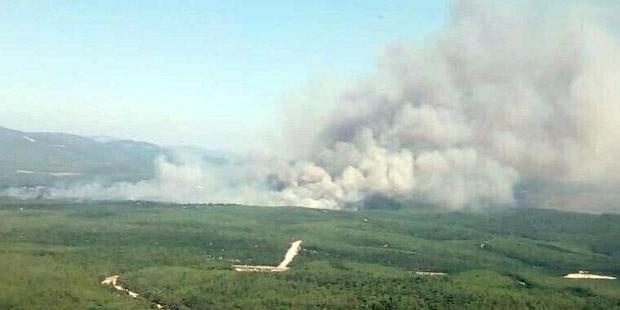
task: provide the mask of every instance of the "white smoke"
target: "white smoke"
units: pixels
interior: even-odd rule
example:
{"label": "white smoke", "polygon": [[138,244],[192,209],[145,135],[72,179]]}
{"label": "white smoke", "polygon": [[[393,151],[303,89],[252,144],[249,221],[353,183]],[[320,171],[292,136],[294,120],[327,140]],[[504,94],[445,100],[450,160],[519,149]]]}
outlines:
{"label": "white smoke", "polygon": [[287,132],[291,137],[287,150],[290,160],[256,159],[226,168],[184,161],[182,165],[160,160],[157,164],[158,176],[153,180],[136,183],[120,183],[112,186],[92,185],[52,190],[52,196],[112,199],[146,199],[191,202],[228,202],[262,204],[283,204],[322,208],[342,208],[360,203],[370,197],[381,196],[396,200],[419,200],[453,208],[512,204],[515,199],[514,186],[527,180],[611,186],[620,183],[620,67],[620,48],[613,34],[589,16],[570,9],[560,11],[554,6],[538,10],[509,7],[498,2],[465,1],[456,3],[450,23],[421,47],[398,44],[385,48],[376,74],[337,91],[319,88],[287,109]]}
{"label": "white smoke", "polygon": [[343,91],[336,97],[335,110],[310,122],[297,119],[298,124],[313,125],[318,130],[293,137],[299,145],[302,138],[306,146],[298,156],[306,158],[306,163],[296,170],[283,192],[288,199],[312,205],[334,207],[356,202],[376,194],[398,199],[419,199],[453,207],[474,206],[485,204],[510,204],[514,199],[513,187],[520,180],[528,179],[595,184],[618,183],[620,176],[620,165],[616,160],[620,153],[620,51],[616,38],[586,16],[575,15],[576,10],[563,12],[535,12],[490,2],[458,2],[451,23],[422,49],[400,44],[386,48],[377,74]]}
{"label": "white smoke", "polygon": [[194,154],[178,153],[172,158],[160,157],[154,162],[156,173],[155,178],[138,182],[120,182],[109,184],[96,182],[80,185],[60,185],[49,188],[15,188],[4,191],[5,195],[29,199],[38,198],[61,199],[96,200],[134,200],[165,201],[181,203],[200,203],[207,202],[220,203],[273,204],[277,202],[277,197],[268,190],[262,177],[268,174],[259,170],[257,166],[251,166],[247,163],[214,163],[202,160]]}

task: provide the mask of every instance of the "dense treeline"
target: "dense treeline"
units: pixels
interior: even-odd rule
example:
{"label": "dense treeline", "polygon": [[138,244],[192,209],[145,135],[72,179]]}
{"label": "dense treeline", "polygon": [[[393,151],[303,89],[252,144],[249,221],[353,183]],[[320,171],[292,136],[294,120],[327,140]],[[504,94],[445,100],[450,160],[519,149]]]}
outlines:
{"label": "dense treeline", "polygon": [[[141,202],[93,203],[55,203],[2,201],[0,205],[0,309],[149,309],[155,301],[173,309],[283,309],[287,308],[334,309],[437,309],[522,308],[539,309],[598,308],[603,309],[620,308],[620,284],[616,281],[568,280],[561,277],[564,273],[585,270],[619,276],[620,271],[620,217],[616,215],[592,215],[530,209],[520,209],[448,212],[424,208],[406,208],[391,211],[369,210],[354,212],[325,211],[294,208],[268,208],[214,205],[171,205]],[[231,267],[235,263],[274,264],[280,261],[289,241],[303,238],[305,247],[288,272],[275,274],[236,273]],[[119,273],[126,286],[143,295],[135,300],[99,284],[103,277]],[[447,272],[448,276],[418,276],[415,271]]]}

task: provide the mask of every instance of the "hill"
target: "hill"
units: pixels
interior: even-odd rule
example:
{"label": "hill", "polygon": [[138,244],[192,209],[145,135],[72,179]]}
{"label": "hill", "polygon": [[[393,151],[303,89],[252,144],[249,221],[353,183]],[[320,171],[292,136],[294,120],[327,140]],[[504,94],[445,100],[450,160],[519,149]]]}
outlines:
{"label": "hill", "polygon": [[61,133],[50,133],[22,132],[0,127],[0,187],[17,186],[42,186],[62,182],[68,183],[76,181],[92,180],[105,181],[133,181],[153,177],[153,162],[156,157],[165,153],[165,149],[153,144],[126,140],[114,140],[102,141],[80,136]]}

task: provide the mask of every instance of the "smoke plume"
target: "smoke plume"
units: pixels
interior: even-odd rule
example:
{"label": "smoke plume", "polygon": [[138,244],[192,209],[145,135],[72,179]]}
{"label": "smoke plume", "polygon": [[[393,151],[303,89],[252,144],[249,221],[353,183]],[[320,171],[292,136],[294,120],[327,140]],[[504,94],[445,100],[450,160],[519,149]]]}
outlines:
{"label": "smoke plume", "polygon": [[275,151],[271,159],[253,159],[226,169],[190,164],[176,165],[162,159],[157,163],[159,174],[156,179],[133,184],[123,183],[108,187],[92,185],[66,189],[56,189],[53,195],[64,197],[167,199],[178,201],[216,201],[297,205],[321,208],[344,208],[358,205],[370,197],[385,197],[398,201],[416,200],[453,208],[514,204],[516,186],[532,180],[609,187],[619,183],[620,179],[620,78],[620,48],[614,35],[594,19],[574,9],[557,10],[555,6],[540,10],[518,8],[496,2],[469,1],[456,3],[449,23],[420,46],[398,43],[384,48],[375,74],[337,91],[318,88],[306,96],[297,113],[293,107],[287,110],[288,159],[279,159]]}
{"label": "smoke plume", "polygon": [[540,13],[481,1],[458,3],[448,26],[422,48],[399,44],[385,48],[377,74],[343,91],[337,96],[334,111],[308,122],[297,119],[297,125],[318,124],[316,131],[306,130],[303,135],[305,146],[299,155],[308,159],[281,178],[286,184],[283,194],[289,199],[313,206],[335,207],[357,202],[372,194],[401,199],[418,199],[456,208],[493,204],[510,204],[514,202],[516,183],[531,179],[586,184],[616,184],[620,177],[620,166],[616,159],[620,153],[620,74],[620,50],[616,38],[594,22],[569,11]]}

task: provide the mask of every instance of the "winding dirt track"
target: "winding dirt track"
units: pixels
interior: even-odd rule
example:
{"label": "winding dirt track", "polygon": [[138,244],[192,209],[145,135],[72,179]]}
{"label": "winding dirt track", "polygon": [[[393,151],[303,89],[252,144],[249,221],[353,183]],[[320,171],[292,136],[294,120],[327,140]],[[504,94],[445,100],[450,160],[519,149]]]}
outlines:
{"label": "winding dirt track", "polygon": [[[303,240],[297,240],[291,244],[291,246],[286,253],[282,262],[277,266],[261,266],[239,265],[233,265],[236,271],[245,272],[281,272],[290,269],[288,266],[299,253]],[[117,290],[123,292],[135,299],[141,295],[122,286],[119,275],[113,275],[104,279],[101,283],[101,285],[108,285],[113,287]],[[156,302],[152,301],[157,309],[164,309],[163,305]]]}
{"label": "winding dirt track", "polygon": [[[123,287],[122,286],[119,280],[121,276],[117,275],[113,275],[108,277],[101,282],[102,285],[108,285],[113,286],[116,290],[121,291],[126,293],[130,296],[134,298],[136,298],[141,295],[137,293],[129,290]],[[159,309],[163,309],[162,305],[158,303],[154,303],[158,310]]]}

